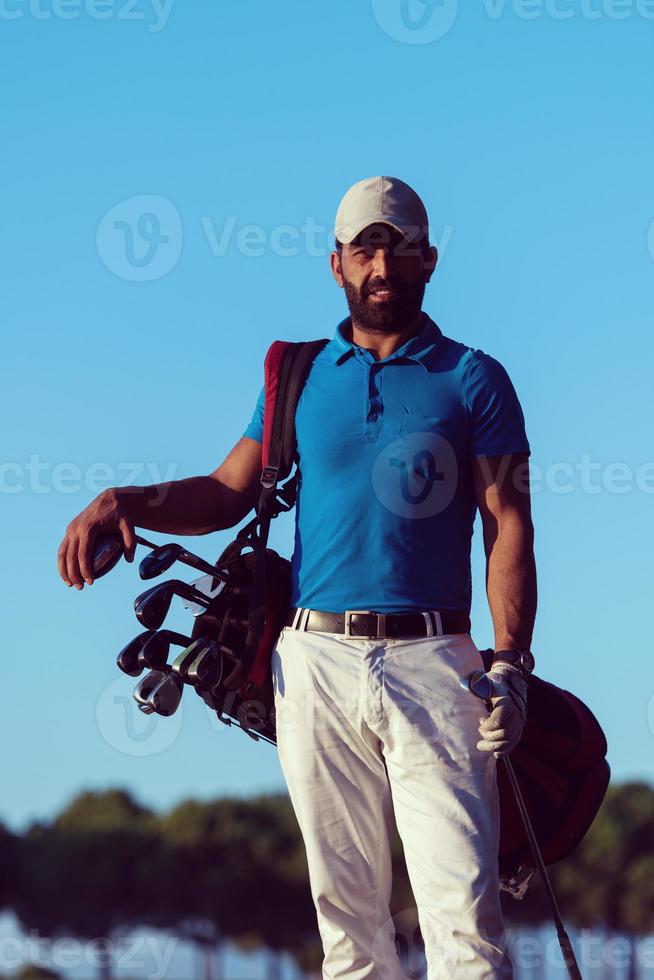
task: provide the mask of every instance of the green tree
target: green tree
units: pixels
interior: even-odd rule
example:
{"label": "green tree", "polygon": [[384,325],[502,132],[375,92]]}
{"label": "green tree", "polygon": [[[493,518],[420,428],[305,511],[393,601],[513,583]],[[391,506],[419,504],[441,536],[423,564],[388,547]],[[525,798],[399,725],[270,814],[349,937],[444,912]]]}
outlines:
{"label": "green tree", "polygon": [[[274,953],[292,949],[305,934],[315,930],[315,916],[308,886],[308,878],[299,831],[289,801],[282,794],[248,799],[227,798],[211,802],[186,801],[161,818],[160,827],[167,860],[166,883],[157,890],[158,899],[153,921],[204,949],[207,977],[213,976],[216,954],[228,939],[245,951],[265,946]],[[270,967],[274,974],[274,958]]]}
{"label": "green tree", "polygon": [[654,865],[654,788],[640,780],[611,786],[594,822],[585,838],[573,853],[550,869],[551,877],[562,912],[567,922],[580,928],[604,929],[607,936],[626,935],[631,938],[632,949],[630,978],[636,976],[635,945],[640,935],[651,933],[654,929],[654,888],[651,875]]}
{"label": "green tree", "polygon": [[0,823],[0,910],[12,906],[15,898],[15,891],[18,866],[18,858],[20,843],[20,838],[7,829],[4,825]]}
{"label": "green tree", "polygon": [[[623,933],[632,938],[632,978],[635,974],[633,947],[638,936],[654,930],[654,890],[652,873],[654,856],[654,789],[642,781],[610,786],[605,799],[585,838],[570,855],[547,869],[566,926],[605,932],[606,939]],[[527,927],[551,922],[551,915],[540,877],[536,873],[523,900],[518,901],[504,894],[502,900],[506,921],[512,925]]]}
{"label": "green tree", "polygon": [[36,966],[30,964],[23,967],[15,974],[13,980],[60,980],[59,974],[47,968]]}
{"label": "green tree", "polygon": [[606,925],[616,930],[624,926],[622,910],[627,891],[626,884],[633,864],[646,856],[654,853],[654,789],[643,782],[632,782],[609,787],[607,795],[589,832],[576,850],[552,868],[561,902],[575,922],[581,926]]}
{"label": "green tree", "polygon": [[14,909],[22,925],[51,938],[69,936],[97,943],[100,977],[109,977],[111,973],[111,958],[107,948],[110,941],[119,938],[122,931],[145,919],[149,896],[144,891],[144,875],[151,851],[157,848],[156,823],[151,812],[135,803],[127,792],[112,791],[104,793],[82,793],[50,824],[33,824],[22,839]]}

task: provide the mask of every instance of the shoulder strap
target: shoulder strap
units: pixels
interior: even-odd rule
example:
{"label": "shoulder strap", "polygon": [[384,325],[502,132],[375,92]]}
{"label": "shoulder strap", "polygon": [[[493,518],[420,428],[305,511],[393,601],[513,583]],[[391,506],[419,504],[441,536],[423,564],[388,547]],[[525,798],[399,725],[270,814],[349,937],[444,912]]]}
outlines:
{"label": "shoulder strap", "polygon": [[313,360],[330,340],[323,339],[314,341],[297,343],[275,341],[268,350],[264,365],[265,376],[264,389],[265,393],[261,489],[254,519],[240,530],[230,548],[230,555],[240,553],[244,547],[250,546],[255,554],[249,610],[247,640],[242,662],[225,681],[226,685],[247,676],[263,638],[266,620],[266,550],[271,520],[281,512],[291,510],[296,500],[296,474],[278,490],[278,482],[286,478],[292,469],[296,450],[295,414],[298,402]]}
{"label": "shoulder strap", "polygon": [[297,405],[313,360],[329,341],[324,339],[301,343],[276,341],[270,346],[265,362],[265,397],[261,484],[263,488],[260,506],[275,493],[277,483],[286,478],[292,469],[296,448],[296,436],[295,421]]}

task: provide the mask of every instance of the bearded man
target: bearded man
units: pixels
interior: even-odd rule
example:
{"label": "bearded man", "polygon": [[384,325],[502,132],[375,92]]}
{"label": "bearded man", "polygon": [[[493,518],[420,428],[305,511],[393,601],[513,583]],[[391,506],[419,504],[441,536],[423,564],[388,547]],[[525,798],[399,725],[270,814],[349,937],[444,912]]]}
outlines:
{"label": "bearded man", "polygon": [[[404,980],[390,914],[392,835],[399,830],[425,947],[429,980],[512,977],[499,898],[497,757],[518,745],[526,717],[528,671],[534,667],[530,647],[536,609],[536,576],[527,465],[530,451],[521,405],[505,368],[489,354],[446,336],[421,306],[438,259],[424,205],[413,189],[397,178],[373,177],[351,186],[338,208],[330,269],[346,297],[350,313],[313,361],[296,410],[298,485],[290,612],[272,654],[279,759],[306,848],[311,888],[324,949],[324,980]],[[114,488],[104,492],[70,524],[58,554],[63,581],[80,588],[94,580],[90,560],[94,538],[102,531],[120,531],[128,560],[134,558],[134,527],[196,535],[237,525],[256,504],[260,487],[264,389],[240,441],[212,474],[145,488]],[[471,541],[476,510],[480,511],[487,562],[486,589],[494,628],[493,711],[487,716],[460,682],[484,663],[471,634]]]}

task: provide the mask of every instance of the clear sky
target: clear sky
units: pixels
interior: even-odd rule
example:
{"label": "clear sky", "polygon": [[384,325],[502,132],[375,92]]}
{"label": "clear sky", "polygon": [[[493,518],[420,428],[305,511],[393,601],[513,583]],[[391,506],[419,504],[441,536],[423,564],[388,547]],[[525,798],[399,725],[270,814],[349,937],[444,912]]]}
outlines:
{"label": "clear sky", "polygon": [[[154,723],[129,707],[134,681],[116,670],[115,653],[138,630],[130,602],[142,587],[135,566],[124,565],[83,593],[66,589],[56,573],[56,552],[67,523],[103,486],[205,474],[219,464],[248,423],[262,379],[263,358],[271,340],[331,337],[346,309],[328,270],[329,235],[338,201],[351,182],[377,173],[399,176],[414,186],[426,201],[442,258],[424,305],[446,335],[488,352],[506,365],[521,399],[532,449],[539,607],[533,645],[539,675],[575,692],[596,712],[607,733],[614,777],[651,777],[654,722],[651,622],[654,471],[652,435],[652,290],[654,283],[653,112],[654,8],[644,0],[565,0],[423,4],[421,0],[153,3],[118,0],[2,0],[0,15],[2,242],[2,581],[4,638],[2,819],[15,827],[52,814],[82,788],[124,786],[155,807],[182,799],[283,788],[275,750],[211,722],[201,702],[188,692],[180,715]],[[474,541],[473,637],[480,648],[492,644],[478,523]],[[208,558],[216,557],[233,535],[227,532],[187,541]],[[292,516],[273,529],[272,544],[290,558]],[[180,609],[171,622],[186,627],[189,617]]]}

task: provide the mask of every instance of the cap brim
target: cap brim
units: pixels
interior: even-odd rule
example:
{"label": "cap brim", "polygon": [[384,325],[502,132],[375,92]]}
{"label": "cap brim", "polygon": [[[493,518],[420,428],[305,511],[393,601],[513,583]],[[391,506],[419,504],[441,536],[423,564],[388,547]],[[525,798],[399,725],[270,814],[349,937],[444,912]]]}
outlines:
{"label": "cap brim", "polygon": [[374,215],[355,226],[340,226],[335,229],[336,240],[344,244],[349,244],[368,227],[377,224],[382,224],[390,226],[408,240],[412,242],[417,242],[428,235],[425,229],[419,226],[405,224],[396,218],[385,215]]}

